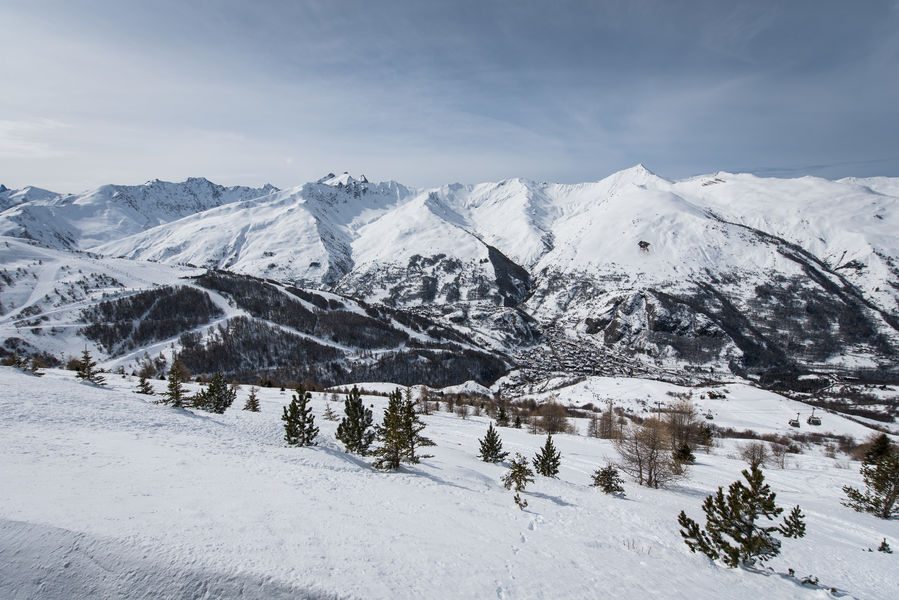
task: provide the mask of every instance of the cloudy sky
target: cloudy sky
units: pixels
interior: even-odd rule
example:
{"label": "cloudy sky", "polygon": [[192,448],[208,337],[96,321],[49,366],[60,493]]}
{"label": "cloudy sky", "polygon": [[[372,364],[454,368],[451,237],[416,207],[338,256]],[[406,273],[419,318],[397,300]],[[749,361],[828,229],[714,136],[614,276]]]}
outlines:
{"label": "cloudy sky", "polygon": [[553,1],[262,1],[0,0],[0,182],[12,187],[36,185],[60,191],[76,191],[100,184],[205,176],[220,183],[296,185],[335,170],[419,185],[495,180],[514,176],[566,182],[599,179],[614,171],[641,162],[660,175],[676,178],[722,170],[785,176],[899,175],[899,0],[811,1]]}

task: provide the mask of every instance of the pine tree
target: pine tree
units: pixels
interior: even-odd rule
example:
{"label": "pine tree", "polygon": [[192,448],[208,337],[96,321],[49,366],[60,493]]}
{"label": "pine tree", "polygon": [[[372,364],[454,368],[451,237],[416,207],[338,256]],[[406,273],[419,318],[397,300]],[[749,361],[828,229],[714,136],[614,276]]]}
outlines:
{"label": "pine tree", "polygon": [[506,410],[505,406],[505,402],[500,401],[496,417],[496,425],[499,427],[508,427],[510,423],[509,416]]}
{"label": "pine tree", "polygon": [[403,405],[400,392],[396,391],[389,394],[388,399],[388,404],[385,410],[382,424],[376,428],[376,435],[380,445],[374,450],[373,454],[379,457],[374,463],[375,468],[386,470],[395,470],[399,468],[407,447],[404,429],[404,416]]}
{"label": "pine tree", "polygon": [[717,493],[706,498],[703,507],[706,518],[705,530],[681,511],[677,520],[682,528],[680,532],[691,552],[701,552],[713,560],[721,559],[728,567],[736,567],[742,564],[749,565],[775,557],[780,554],[781,542],[774,534],[779,534],[787,538],[802,538],[805,534],[804,517],[799,507],[795,506],[780,526],[758,523],[762,516],[770,522],[782,514],[784,509],[776,506],[775,501],[776,496],[765,482],[761,468],[753,466],[748,470],[741,471],[748,484],[738,481],[731,484],[726,495],[720,486]]}
{"label": "pine tree", "polygon": [[236,398],[237,391],[234,387],[227,384],[222,374],[216,373],[209,382],[205,389],[196,394],[193,400],[193,406],[213,413],[222,414],[231,406]]}
{"label": "pine tree", "polygon": [[882,458],[886,456],[892,451],[892,445],[890,439],[886,434],[882,433],[872,440],[871,445],[865,453],[863,460],[863,462],[871,464],[878,462]]}
{"label": "pine tree", "polygon": [[346,452],[363,455],[367,454],[375,436],[375,432],[371,429],[372,423],[372,411],[364,407],[359,390],[354,386],[347,396],[344,405],[345,416],[338,426],[336,438],[344,444]]}
{"label": "pine tree", "polygon": [[105,379],[96,368],[97,364],[92,358],[90,353],[86,347],[83,351],[81,360],[79,362],[76,374],[76,378],[98,385],[105,385]]}
{"label": "pine tree", "polygon": [[509,470],[501,479],[503,484],[506,489],[513,490],[517,493],[524,491],[527,485],[534,482],[534,473],[528,465],[527,459],[519,453],[516,453]]}
{"label": "pine tree", "polygon": [[676,463],[684,465],[691,465],[695,463],[695,457],[689,444],[683,443],[672,455],[672,457]]}
{"label": "pine tree", "polygon": [[520,416],[521,415],[516,414],[513,427],[516,429],[522,429],[522,422]]}
{"label": "pine tree", "polygon": [[289,446],[312,446],[316,445],[315,438],[318,433],[318,428],[314,424],[314,418],[310,405],[311,393],[299,386],[289,405],[283,408],[282,422],[284,422],[285,440]]}
{"label": "pine tree", "polygon": [[[403,416],[403,434],[405,441],[404,461],[414,464],[419,463],[421,458],[429,458],[431,455],[420,455],[416,454],[416,450],[422,447],[435,446],[434,442],[421,434],[426,426],[420,419],[417,411],[415,402],[409,398],[404,400],[402,408]],[[399,389],[395,392],[399,395]]]}
{"label": "pine tree", "polygon": [[180,367],[180,363],[175,361],[170,369],[168,379],[166,392],[162,396],[161,403],[166,404],[170,404],[174,407],[179,408],[184,405],[185,395],[185,390],[182,384],[184,380],[186,372]]}
{"label": "pine tree", "polygon": [[338,421],[339,419],[338,417],[331,407],[330,404],[326,404],[325,410],[323,414],[323,419],[330,421]]}
{"label": "pine tree", "polygon": [[544,445],[532,461],[536,472],[541,475],[548,477],[557,477],[559,470],[561,457],[559,452],[555,447],[552,440],[552,434],[548,435]]}
{"label": "pine tree", "polygon": [[607,464],[605,467],[598,469],[593,473],[592,480],[592,486],[600,488],[604,493],[609,494],[622,496],[626,493],[623,487],[623,483],[618,470],[613,464]]}
{"label": "pine tree", "polygon": [[847,497],[843,504],[857,511],[871,513],[881,518],[889,519],[899,513],[899,451],[889,443],[885,452],[868,452],[861,468],[861,473],[866,489],[862,491],[850,486],[844,486],[843,490]]}
{"label": "pine tree", "polygon": [[149,395],[154,395],[155,392],[147,377],[142,373],[139,377],[139,382],[137,388],[136,393],[140,394]]}
{"label": "pine tree", "polygon": [[480,440],[480,449],[479,456],[484,462],[495,463],[504,459],[510,453],[502,451],[502,442],[498,433],[491,422],[485,437]]}
{"label": "pine tree", "polygon": [[258,392],[257,388],[254,386],[249,389],[249,394],[242,410],[253,412],[260,412],[260,404],[257,393]]}

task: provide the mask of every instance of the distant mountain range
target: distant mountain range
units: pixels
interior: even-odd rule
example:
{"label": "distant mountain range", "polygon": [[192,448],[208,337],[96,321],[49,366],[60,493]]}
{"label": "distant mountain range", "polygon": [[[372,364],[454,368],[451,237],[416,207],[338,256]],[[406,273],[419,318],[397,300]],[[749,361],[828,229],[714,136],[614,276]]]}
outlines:
{"label": "distant mountain range", "polygon": [[[823,376],[899,381],[899,178],[778,179],[726,172],[669,182],[639,165],[593,183],[561,184],[514,179],[473,185],[452,184],[426,189],[333,174],[292,189],[224,187],[196,177],[177,184],[155,180],[139,186],[108,185],[80,194],[57,194],[36,188],[0,189],[0,236],[22,238],[66,255],[115,257],[118,265],[156,263],[176,270],[224,270],[285,286],[323,291],[413,314],[453,331],[477,347],[506,361],[511,386],[555,376],[629,372],[669,378],[736,375],[794,389]],[[11,284],[0,296],[8,312],[15,303]],[[22,326],[18,336],[39,348],[42,344]]]}

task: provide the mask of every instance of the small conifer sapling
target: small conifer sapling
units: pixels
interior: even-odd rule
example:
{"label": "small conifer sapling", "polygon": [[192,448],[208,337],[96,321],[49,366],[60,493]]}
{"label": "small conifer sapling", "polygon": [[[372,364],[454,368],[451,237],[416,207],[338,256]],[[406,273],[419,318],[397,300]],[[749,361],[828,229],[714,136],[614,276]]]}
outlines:
{"label": "small conifer sapling", "polygon": [[372,410],[364,407],[359,390],[354,386],[347,396],[344,405],[345,416],[337,427],[336,438],[344,444],[346,452],[362,455],[367,455],[370,446],[374,440],[375,433],[372,427]]}
{"label": "small conifer sapling", "polygon": [[318,433],[318,429],[314,424],[314,417],[310,406],[311,394],[303,388],[299,387],[288,406],[283,408],[282,420],[284,424],[285,434],[284,438],[289,446],[298,446],[302,447],[315,445],[315,438]]}
{"label": "small conifer sapling", "polygon": [[558,474],[561,460],[560,452],[555,448],[551,434],[548,435],[544,445],[537,454],[532,461],[536,472],[543,476],[556,478]]}
{"label": "small conifer sapling", "polygon": [[[403,437],[405,441],[404,461],[413,464],[419,463],[421,458],[429,458],[431,455],[421,455],[416,452],[422,447],[435,446],[434,442],[422,434],[426,426],[421,420],[416,405],[418,403],[408,398],[403,401],[402,408]],[[399,395],[399,390],[396,391],[397,395]]]}
{"label": "small conifer sapling", "polygon": [[155,393],[153,388],[145,374],[141,373],[139,377],[138,387],[137,385],[136,393],[140,394],[149,395],[154,395]]}
{"label": "small conifer sapling", "polygon": [[500,401],[496,417],[496,423],[497,427],[508,427],[510,423],[509,416],[503,401]]}
{"label": "small conifer sapling", "polygon": [[386,470],[395,470],[399,469],[407,448],[404,426],[403,405],[401,395],[398,390],[388,395],[388,403],[384,412],[382,424],[376,428],[376,435],[379,445],[372,453],[378,457],[374,464],[375,468]]}
{"label": "small conifer sapling", "polygon": [[250,388],[248,397],[243,407],[243,410],[253,412],[260,412],[260,404],[258,396],[258,389],[254,386]]}
{"label": "small conifer sapling", "polygon": [[96,368],[97,364],[93,359],[88,349],[84,348],[82,357],[78,364],[78,368],[76,372],[76,377],[84,381],[98,385],[105,385],[105,379]]}
{"label": "small conifer sapling", "polygon": [[597,487],[606,494],[621,496],[625,496],[625,491],[623,487],[623,482],[618,470],[613,464],[607,464],[605,467],[598,469],[593,473],[591,486]]}
{"label": "small conifer sapling", "polygon": [[529,483],[534,483],[534,473],[529,466],[526,458],[519,453],[517,453],[512,461],[509,471],[500,479],[506,489],[513,490],[517,493],[524,491]]}
{"label": "small conifer sapling", "polygon": [[170,404],[174,407],[179,408],[184,405],[185,395],[185,390],[182,384],[185,379],[185,370],[181,367],[180,363],[176,361],[170,369],[167,384],[167,389],[163,394],[160,402],[164,404]]}
{"label": "small conifer sapling", "polygon": [[508,452],[503,452],[502,447],[502,441],[497,431],[491,423],[488,427],[486,435],[479,441],[480,445],[479,457],[485,462],[494,463],[500,462],[508,456]]}

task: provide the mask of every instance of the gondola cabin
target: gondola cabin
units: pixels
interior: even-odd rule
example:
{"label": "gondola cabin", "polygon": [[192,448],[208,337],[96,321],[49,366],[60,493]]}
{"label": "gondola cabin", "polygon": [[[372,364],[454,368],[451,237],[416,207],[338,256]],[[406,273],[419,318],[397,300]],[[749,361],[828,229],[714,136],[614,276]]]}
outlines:
{"label": "gondola cabin", "polygon": [[821,421],[820,417],[815,416],[815,410],[813,407],[812,414],[808,417],[807,422],[808,424],[814,426],[819,426],[821,425]]}

